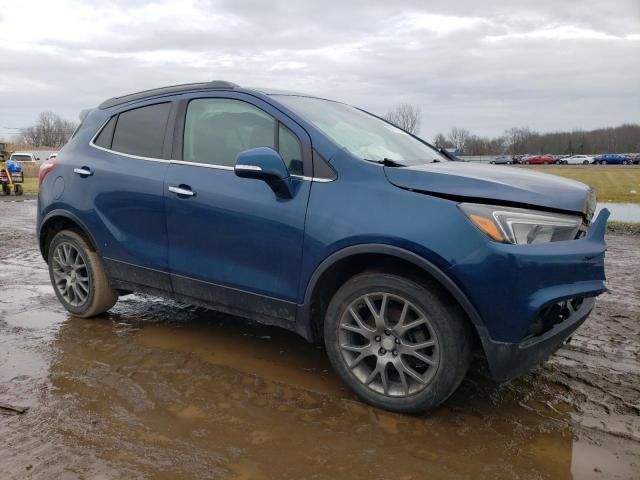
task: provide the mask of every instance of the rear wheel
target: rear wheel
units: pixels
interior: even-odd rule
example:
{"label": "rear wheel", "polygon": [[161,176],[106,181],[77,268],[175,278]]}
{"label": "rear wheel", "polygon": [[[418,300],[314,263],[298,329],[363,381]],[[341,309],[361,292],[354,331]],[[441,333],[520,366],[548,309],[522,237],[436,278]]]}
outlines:
{"label": "rear wheel", "polygon": [[49,271],[52,284],[57,297],[64,307],[75,316],[84,317],[89,317],[100,314],[108,310],[116,303],[118,296],[117,292],[111,288],[106,272],[100,259],[83,237],[70,230],[63,230],[55,235],[50,244],[48,252]]}
{"label": "rear wheel", "polygon": [[16,184],[14,187],[15,194],[18,196],[21,196],[23,193],[23,188],[21,184]]}
{"label": "rear wheel", "polygon": [[332,366],[344,382],[363,400],[371,405],[398,412],[410,413],[428,410],[445,401],[456,389],[466,374],[470,363],[471,337],[468,326],[461,313],[436,290],[396,275],[380,273],[369,273],[356,276],[343,285],[335,294],[327,309],[324,326],[325,344]]}

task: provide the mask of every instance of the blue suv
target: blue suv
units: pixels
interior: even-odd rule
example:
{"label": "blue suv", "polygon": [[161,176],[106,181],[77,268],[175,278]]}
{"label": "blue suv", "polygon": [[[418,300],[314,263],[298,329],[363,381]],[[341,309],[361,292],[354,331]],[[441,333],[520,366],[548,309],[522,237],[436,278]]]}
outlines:
{"label": "blue suv", "polygon": [[474,357],[498,381],[509,379],[544,361],[587,318],[604,286],[606,209],[592,222],[596,202],[593,191],[581,183],[525,170],[462,162],[369,113],[339,102],[286,92],[242,88],[226,81],[171,86],[110,99],[83,115],[81,125],[56,158],[41,165],[37,236],[58,299],[73,316],[89,317],[108,311],[121,296],[137,291],[167,297],[293,330],[311,342],[322,343],[337,374],[365,402],[397,412],[419,412],[439,405],[457,389]]}

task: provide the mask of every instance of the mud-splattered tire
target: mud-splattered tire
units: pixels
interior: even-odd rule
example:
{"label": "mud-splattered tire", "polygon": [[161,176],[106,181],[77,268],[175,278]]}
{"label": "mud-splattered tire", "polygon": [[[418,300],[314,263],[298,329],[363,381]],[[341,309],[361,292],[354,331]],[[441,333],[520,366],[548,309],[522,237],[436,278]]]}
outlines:
{"label": "mud-splattered tire", "polygon": [[49,245],[48,254],[49,273],[54,290],[58,299],[69,312],[78,317],[91,317],[106,312],[115,304],[118,298],[118,293],[110,285],[109,280],[101,260],[91,248],[85,238],[73,231],[63,230],[56,234]]}
{"label": "mud-splattered tire", "polygon": [[471,355],[471,334],[468,323],[459,309],[435,287],[393,274],[381,273],[366,273],[353,277],[336,292],[327,309],[324,324],[325,347],[332,366],[342,380],[364,401],[375,406],[400,413],[416,413],[432,409],[446,400],[457,388],[468,371]]}

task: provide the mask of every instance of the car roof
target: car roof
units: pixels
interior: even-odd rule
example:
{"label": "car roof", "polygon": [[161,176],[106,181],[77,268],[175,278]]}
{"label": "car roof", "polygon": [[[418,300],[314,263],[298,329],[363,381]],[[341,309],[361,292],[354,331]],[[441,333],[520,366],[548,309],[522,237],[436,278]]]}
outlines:
{"label": "car roof", "polygon": [[[166,95],[184,93],[192,91],[215,90],[233,90],[240,89],[240,86],[232,82],[221,80],[213,80],[215,81],[173,85],[151,89],[111,98],[101,103],[98,108],[103,110],[133,101]],[[249,88],[242,88],[242,90],[250,90],[267,95],[284,95],[314,97],[311,95],[291,91],[267,88]]]}
{"label": "car roof", "polygon": [[206,82],[183,84],[162,87],[138,92],[117,97],[113,97],[101,103],[98,108],[105,109],[133,101],[168,94],[174,94],[197,90],[233,89],[240,87],[237,84],[226,81],[215,80],[210,82]]}
{"label": "car roof", "polygon": [[27,152],[13,152],[12,155],[22,155],[35,156],[31,153]]}

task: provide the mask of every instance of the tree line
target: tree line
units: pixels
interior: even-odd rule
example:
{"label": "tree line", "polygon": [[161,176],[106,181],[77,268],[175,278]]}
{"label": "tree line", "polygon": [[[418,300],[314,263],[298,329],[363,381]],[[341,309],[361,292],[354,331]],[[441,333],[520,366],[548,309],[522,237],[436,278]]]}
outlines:
{"label": "tree line", "polygon": [[497,155],[506,154],[510,155],[531,154],[589,154],[612,153],[635,153],[640,152],[640,124],[624,124],[616,127],[610,127],[591,130],[579,130],[542,133],[533,131],[527,127],[513,127],[505,131],[503,135],[495,137],[484,137],[472,134],[465,129],[453,128],[448,136],[441,134],[436,135],[434,142],[437,146],[449,148],[456,148],[458,154],[471,155]]}
{"label": "tree line", "polygon": [[[501,135],[494,137],[486,137],[475,135],[465,128],[453,127],[447,134],[437,133],[432,142],[436,147],[454,149],[460,155],[510,155],[533,154],[589,154],[612,153],[640,153],[640,124],[624,124],[616,127],[609,127],[590,130],[579,130],[542,133],[533,131],[528,127],[513,127],[508,129]],[[417,135],[421,121],[421,113],[419,108],[405,103],[397,106],[383,116],[384,119],[410,133]]]}

